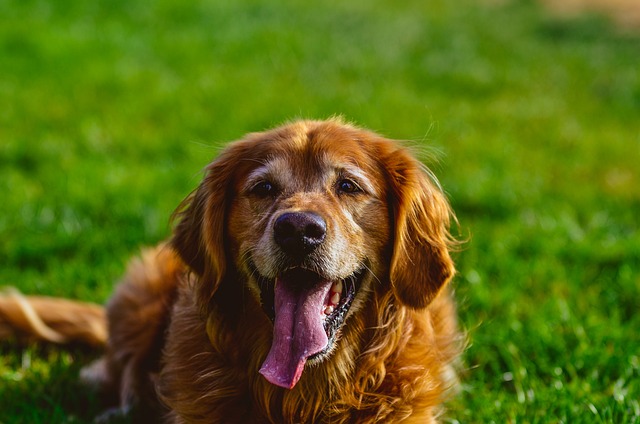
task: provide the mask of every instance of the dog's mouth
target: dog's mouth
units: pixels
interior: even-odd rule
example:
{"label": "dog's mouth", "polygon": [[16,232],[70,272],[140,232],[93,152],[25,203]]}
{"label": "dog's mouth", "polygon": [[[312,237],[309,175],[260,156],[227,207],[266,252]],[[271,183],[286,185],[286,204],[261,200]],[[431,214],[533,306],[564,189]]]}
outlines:
{"label": "dog's mouth", "polygon": [[274,279],[258,277],[262,307],[274,325],[273,342],[270,350],[260,370],[261,374],[272,384],[289,389],[293,388],[301,377],[306,361],[321,360],[331,351],[362,281],[365,267],[346,278],[334,281],[325,278],[313,271],[296,267],[287,270]]}

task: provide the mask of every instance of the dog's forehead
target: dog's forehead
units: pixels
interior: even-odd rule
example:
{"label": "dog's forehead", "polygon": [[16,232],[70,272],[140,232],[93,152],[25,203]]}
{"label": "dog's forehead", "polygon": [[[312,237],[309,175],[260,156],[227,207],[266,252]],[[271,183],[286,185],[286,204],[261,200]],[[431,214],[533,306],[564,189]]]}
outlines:
{"label": "dog's forehead", "polygon": [[271,178],[291,185],[306,184],[323,184],[337,175],[346,174],[364,180],[374,178],[376,170],[375,160],[368,145],[367,141],[348,133],[314,131],[301,134],[296,132],[268,140],[270,148],[262,151],[262,157],[254,158],[255,167],[249,174],[249,179],[264,178]]}

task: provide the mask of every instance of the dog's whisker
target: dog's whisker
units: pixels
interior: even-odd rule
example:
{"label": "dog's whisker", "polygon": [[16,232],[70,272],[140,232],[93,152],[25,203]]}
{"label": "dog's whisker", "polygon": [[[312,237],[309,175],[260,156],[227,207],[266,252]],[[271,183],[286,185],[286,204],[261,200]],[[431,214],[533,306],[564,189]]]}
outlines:
{"label": "dog's whisker", "polygon": [[240,160],[243,162],[251,162],[256,163],[262,166],[266,166],[268,162],[268,160],[267,159],[255,158],[244,158]]}
{"label": "dog's whisker", "polygon": [[379,277],[376,274],[366,263],[363,263],[362,265],[369,273],[377,283],[381,285],[383,284]]}

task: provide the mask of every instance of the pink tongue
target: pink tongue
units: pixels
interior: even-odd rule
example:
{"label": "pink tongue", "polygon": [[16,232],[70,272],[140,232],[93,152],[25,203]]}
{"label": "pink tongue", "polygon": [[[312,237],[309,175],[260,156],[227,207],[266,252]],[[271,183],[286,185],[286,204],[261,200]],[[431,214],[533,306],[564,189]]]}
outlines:
{"label": "pink tongue", "polygon": [[307,358],[322,351],[328,345],[328,339],[322,323],[325,317],[323,310],[326,299],[332,283],[325,281],[315,284],[313,288],[304,290],[293,290],[290,285],[278,278],[275,284],[275,315],[273,341],[271,348],[260,370],[261,374],[272,384],[289,389],[293,388],[300,378]]}

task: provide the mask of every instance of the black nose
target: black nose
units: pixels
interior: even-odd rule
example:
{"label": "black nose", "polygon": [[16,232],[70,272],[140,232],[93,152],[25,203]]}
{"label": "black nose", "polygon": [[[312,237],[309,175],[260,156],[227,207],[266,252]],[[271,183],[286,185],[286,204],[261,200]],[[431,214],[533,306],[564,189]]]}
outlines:
{"label": "black nose", "polygon": [[283,214],[277,218],[274,224],[274,237],[275,241],[286,254],[298,257],[303,256],[311,252],[319,246],[325,238],[326,234],[326,223],[322,217],[312,212],[290,212]]}

